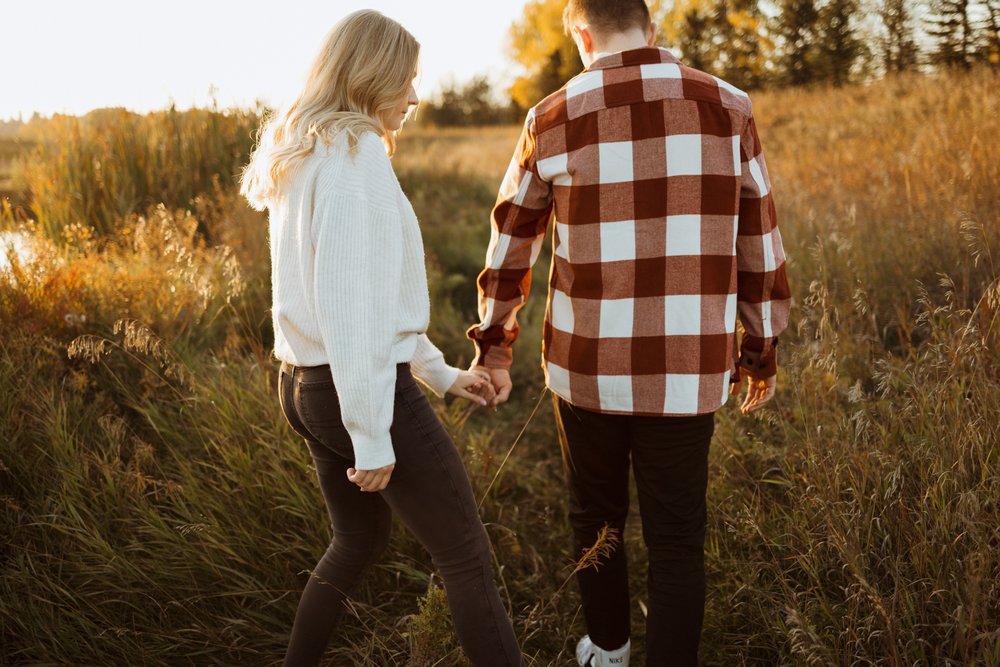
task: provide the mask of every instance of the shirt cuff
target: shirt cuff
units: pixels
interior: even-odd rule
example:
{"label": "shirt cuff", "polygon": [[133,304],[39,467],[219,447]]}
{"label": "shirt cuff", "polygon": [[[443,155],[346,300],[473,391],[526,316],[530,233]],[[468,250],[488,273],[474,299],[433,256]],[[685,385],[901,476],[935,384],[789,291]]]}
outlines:
{"label": "shirt cuff", "polygon": [[777,374],[777,358],[776,350],[779,339],[775,338],[768,341],[764,339],[745,335],[741,345],[739,361],[739,367],[758,378],[768,378]]}
{"label": "shirt cuff", "polygon": [[484,345],[480,342],[476,341],[477,356],[472,366],[480,366],[490,369],[510,370],[512,364],[512,348],[499,345]]}

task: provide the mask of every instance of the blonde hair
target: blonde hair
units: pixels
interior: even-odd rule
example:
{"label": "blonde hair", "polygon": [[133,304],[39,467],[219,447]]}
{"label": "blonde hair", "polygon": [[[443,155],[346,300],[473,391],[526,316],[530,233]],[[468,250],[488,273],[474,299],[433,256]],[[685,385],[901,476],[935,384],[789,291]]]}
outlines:
{"label": "blonde hair", "polygon": [[395,109],[406,95],[416,71],[420,47],[413,35],[395,21],[374,10],[360,10],[346,16],[332,28],[310,70],[305,88],[293,102],[284,109],[265,118],[258,134],[258,144],[242,173],[240,194],[257,210],[263,210],[279,192],[283,180],[299,162],[312,153],[318,139],[329,145],[340,132],[346,134],[351,152],[357,150],[358,141],[365,132],[374,132],[382,138],[390,156],[395,150],[395,132],[385,129],[382,115]]}

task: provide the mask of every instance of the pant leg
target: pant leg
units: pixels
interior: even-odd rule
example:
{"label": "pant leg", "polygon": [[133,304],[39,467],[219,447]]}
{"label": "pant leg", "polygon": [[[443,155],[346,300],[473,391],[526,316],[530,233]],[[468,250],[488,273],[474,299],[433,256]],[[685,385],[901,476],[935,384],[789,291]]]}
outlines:
{"label": "pant leg", "polygon": [[596,413],[575,407],[554,394],[556,420],[569,492],[569,518],[574,538],[574,559],[580,558],[584,551],[594,545],[600,531],[606,524],[618,531],[619,543],[609,558],[602,560],[599,567],[588,567],[577,574],[587,628],[591,639],[600,649],[613,650],[623,645],[630,637],[630,610],[627,562],[624,546],[624,529],[629,506],[628,484],[629,444],[626,417]]}
{"label": "pant leg", "polygon": [[705,605],[704,545],[706,529],[706,499],[709,445],[714,431],[714,413],[688,417],[634,417],[631,421],[633,467],[637,485],[644,539],[649,552],[647,638],[647,665],[696,665]]}
{"label": "pant leg", "polygon": [[381,494],[393,511],[428,551],[442,576],[456,633],[467,656],[476,667],[515,667],[522,664],[520,649],[509,617],[504,608],[494,578],[490,541],[481,520],[468,476],[454,443],[438,419],[422,390],[418,387],[406,365],[399,375],[391,434],[396,458],[396,466],[387,487]]}
{"label": "pant leg", "polygon": [[[360,582],[366,570],[387,547],[391,522],[391,512],[379,494],[364,493],[346,478],[346,471],[353,463],[343,455],[351,450],[351,442],[340,420],[339,405],[332,384],[319,383],[302,389],[288,373],[280,373],[279,386],[282,407],[290,424],[306,441],[315,465],[319,483],[332,524],[333,539],[312,572],[299,601],[284,662],[285,667],[317,665],[345,610],[345,600]],[[303,398],[310,407],[308,428],[302,414]]]}

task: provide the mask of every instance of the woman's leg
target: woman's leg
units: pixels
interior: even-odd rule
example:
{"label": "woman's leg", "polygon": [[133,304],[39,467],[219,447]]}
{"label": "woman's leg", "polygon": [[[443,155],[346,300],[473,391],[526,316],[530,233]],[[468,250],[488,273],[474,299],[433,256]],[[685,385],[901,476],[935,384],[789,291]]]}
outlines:
{"label": "woman's leg", "polygon": [[391,434],[396,456],[396,466],[386,489],[381,492],[387,503],[429,552],[443,579],[456,632],[466,655],[476,667],[508,667],[522,665],[518,643],[495,582],[489,538],[481,521],[467,473],[452,440],[437,418],[426,398],[411,376],[408,366],[403,366],[398,376]]}
{"label": "woman's leg", "polygon": [[[311,428],[306,428],[301,413],[300,392],[295,392],[292,379],[281,378],[282,404],[292,428],[305,438],[315,464],[318,479],[332,523],[333,540],[311,573],[299,602],[284,662],[285,667],[317,665],[345,610],[344,600],[358,584],[369,566],[380,556],[388,542],[392,513],[379,494],[364,493],[346,478],[346,471],[353,463],[333,449],[350,448],[350,440],[343,442],[346,433],[335,427],[340,414],[317,414],[309,421]],[[308,402],[336,406],[336,395],[319,387],[308,389]]]}

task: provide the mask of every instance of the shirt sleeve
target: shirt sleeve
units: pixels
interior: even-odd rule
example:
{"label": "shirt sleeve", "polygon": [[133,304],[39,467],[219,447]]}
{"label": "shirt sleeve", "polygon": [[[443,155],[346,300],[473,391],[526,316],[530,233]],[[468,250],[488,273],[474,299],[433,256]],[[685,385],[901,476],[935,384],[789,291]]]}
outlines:
{"label": "shirt sleeve", "polygon": [[439,397],[443,397],[454,383],[459,374],[460,370],[447,364],[442,353],[429,339],[426,334],[419,334],[417,346],[411,362],[411,367],[414,377],[426,385]]}
{"label": "shirt sleeve", "polygon": [[519,332],[516,316],[528,299],[531,281],[531,270],[540,252],[552,213],[553,201],[551,184],[540,177],[537,167],[535,123],[533,108],[528,114],[516,149],[502,183],[491,217],[491,238],[487,251],[484,269],[478,277],[478,309],[480,321],[466,332],[476,347],[475,364],[491,368],[508,369],[512,363],[512,346]]}
{"label": "shirt sleeve", "polygon": [[770,377],[777,373],[776,349],[779,335],[787,327],[790,305],[790,292],[786,274],[785,255],[779,230],[768,172],[754,118],[750,114],[741,136],[741,189],[736,247],[737,261],[737,303],[739,316],[744,330],[739,353],[739,366],[759,377]]}
{"label": "shirt sleeve", "polygon": [[315,210],[313,240],[315,244],[314,307],[338,396],[344,425],[350,435],[355,455],[355,467],[360,470],[373,470],[396,462],[390,434],[394,405],[396,370],[391,354],[400,290],[402,254],[401,220],[398,212],[371,205],[363,197],[318,193]]}

